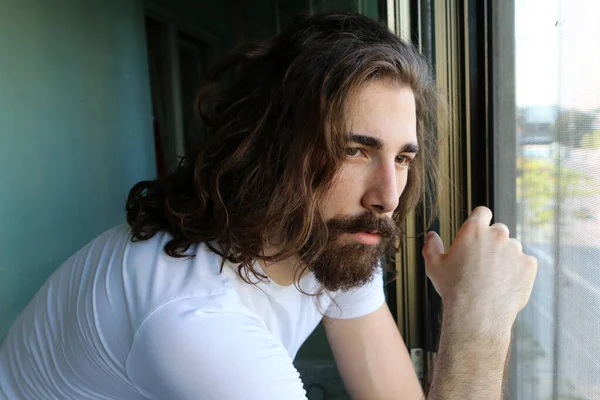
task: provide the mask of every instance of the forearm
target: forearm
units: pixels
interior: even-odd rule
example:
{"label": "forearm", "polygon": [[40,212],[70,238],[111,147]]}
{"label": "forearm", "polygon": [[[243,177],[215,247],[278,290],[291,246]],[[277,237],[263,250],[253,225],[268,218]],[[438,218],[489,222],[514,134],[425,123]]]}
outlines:
{"label": "forearm", "polygon": [[503,398],[504,377],[510,348],[510,329],[492,334],[473,334],[471,330],[452,321],[444,322],[441,333],[439,351],[431,387],[427,399],[432,400],[469,400],[482,399],[499,400]]}

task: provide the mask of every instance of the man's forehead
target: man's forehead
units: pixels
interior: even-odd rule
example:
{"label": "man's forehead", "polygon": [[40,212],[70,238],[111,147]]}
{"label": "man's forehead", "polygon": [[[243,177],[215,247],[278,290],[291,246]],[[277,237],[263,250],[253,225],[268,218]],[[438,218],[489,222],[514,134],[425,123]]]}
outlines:
{"label": "man's forehead", "polygon": [[352,94],[345,116],[347,127],[351,134],[373,137],[378,139],[384,147],[398,148],[417,140],[417,120],[415,99],[413,91],[409,87],[383,81],[374,81],[364,85]]}

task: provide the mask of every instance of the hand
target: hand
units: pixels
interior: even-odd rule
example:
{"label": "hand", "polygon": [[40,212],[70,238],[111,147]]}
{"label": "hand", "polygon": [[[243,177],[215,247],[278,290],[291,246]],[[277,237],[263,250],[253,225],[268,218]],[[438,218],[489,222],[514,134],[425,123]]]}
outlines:
{"label": "hand", "polygon": [[509,237],[509,229],[503,224],[497,223],[490,226],[493,214],[488,208],[478,207],[472,213],[459,231],[448,253],[444,253],[443,243],[437,234],[429,232],[423,251],[426,264],[426,272],[444,302],[444,320],[449,313],[458,325],[464,324],[465,329],[472,328],[490,333],[506,327],[510,330],[518,313],[523,309],[529,300],[537,271],[537,260],[523,253],[521,243]]}

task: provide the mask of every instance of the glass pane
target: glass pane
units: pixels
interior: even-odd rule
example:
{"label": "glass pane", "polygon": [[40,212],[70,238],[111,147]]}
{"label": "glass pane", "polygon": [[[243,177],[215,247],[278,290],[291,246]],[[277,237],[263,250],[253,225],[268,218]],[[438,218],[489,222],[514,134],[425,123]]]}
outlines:
{"label": "glass pane", "polygon": [[536,256],[539,261],[538,275],[530,303],[519,317],[515,331],[513,354],[516,380],[513,384],[516,398],[525,400],[550,399],[600,399],[600,93],[600,23],[600,2],[592,0],[516,0],[516,33],[517,177],[517,236],[523,242],[525,251]]}

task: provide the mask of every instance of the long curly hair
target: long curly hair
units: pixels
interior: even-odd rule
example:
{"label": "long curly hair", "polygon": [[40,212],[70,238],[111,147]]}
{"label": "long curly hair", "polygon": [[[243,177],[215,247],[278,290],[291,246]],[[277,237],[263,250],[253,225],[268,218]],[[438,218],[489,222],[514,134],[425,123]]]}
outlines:
{"label": "long curly hair", "polygon": [[[226,260],[238,264],[240,277],[248,282],[251,277],[264,278],[253,266],[256,259],[274,262],[299,254],[316,259],[329,239],[326,223],[318,208],[345,156],[346,136],[346,100],[351,91],[372,80],[388,79],[412,89],[416,102],[418,143],[420,150],[409,171],[407,184],[393,217],[399,225],[427,191],[437,186],[435,121],[439,97],[429,63],[409,44],[403,42],[383,25],[362,15],[347,13],[329,13],[299,18],[286,30],[265,44],[244,46],[233,53],[214,68],[198,93],[195,108],[208,139],[185,157],[175,172],[156,180],[139,182],[130,191],[126,205],[127,221],[132,228],[133,240],[147,240],[160,231],[167,231],[173,236],[163,250],[172,257],[185,257],[193,244],[203,243]],[[262,251],[265,243],[274,237],[279,238],[277,254],[265,256]],[[429,201],[437,196],[426,195]]]}

